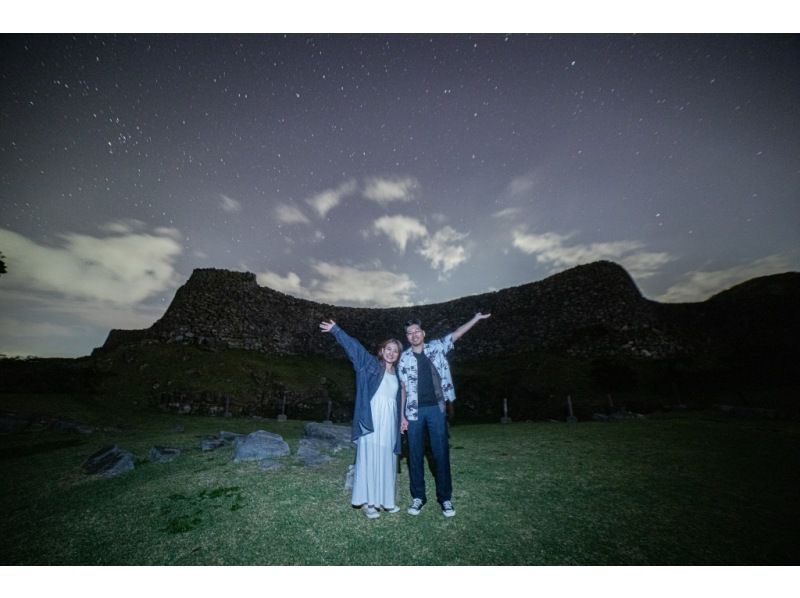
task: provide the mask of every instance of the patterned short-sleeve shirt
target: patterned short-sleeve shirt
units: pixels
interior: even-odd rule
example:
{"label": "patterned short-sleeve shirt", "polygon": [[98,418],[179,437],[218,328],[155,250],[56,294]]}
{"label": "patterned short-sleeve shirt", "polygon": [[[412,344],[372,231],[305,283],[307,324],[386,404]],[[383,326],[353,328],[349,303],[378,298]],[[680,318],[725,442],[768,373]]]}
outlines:
{"label": "patterned short-sleeve shirt", "polygon": [[[423,350],[425,354],[435,367],[441,381],[441,390],[446,401],[454,401],[456,397],[449,364],[446,355],[454,346],[451,333],[441,339],[425,342]],[[398,363],[398,375],[406,390],[405,417],[411,421],[416,421],[418,417],[418,395],[417,386],[418,380],[417,361],[413,354],[412,349],[408,348],[402,353]]]}

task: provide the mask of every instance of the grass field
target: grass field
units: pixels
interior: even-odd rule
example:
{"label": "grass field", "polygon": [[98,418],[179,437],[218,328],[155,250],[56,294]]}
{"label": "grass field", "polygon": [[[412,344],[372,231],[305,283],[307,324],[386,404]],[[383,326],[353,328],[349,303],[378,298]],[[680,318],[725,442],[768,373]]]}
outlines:
{"label": "grass field", "polygon": [[[0,435],[2,565],[198,564],[243,565],[624,565],[798,564],[800,560],[797,473],[800,469],[800,425],[791,422],[728,419],[713,413],[672,414],[616,423],[532,423],[456,425],[450,429],[456,517],[446,520],[432,500],[416,518],[402,512],[370,521],[350,505],[343,478],[354,451],[341,451],[330,464],[306,469],[287,456],[278,471],[261,471],[255,463],[233,464],[230,446],[204,453],[199,450],[200,437],[224,430],[244,433],[263,428],[284,435],[294,454],[305,422],[201,417],[113,411],[100,402],[77,397],[2,395],[1,409],[25,413],[57,413],[109,430],[86,435],[33,429]],[[80,465],[93,451],[113,443],[137,455],[135,471],[107,480],[84,475]],[[147,462],[147,451],[154,445],[178,447],[184,454],[168,465]],[[404,466],[398,482],[399,505],[409,502],[407,471]]]}

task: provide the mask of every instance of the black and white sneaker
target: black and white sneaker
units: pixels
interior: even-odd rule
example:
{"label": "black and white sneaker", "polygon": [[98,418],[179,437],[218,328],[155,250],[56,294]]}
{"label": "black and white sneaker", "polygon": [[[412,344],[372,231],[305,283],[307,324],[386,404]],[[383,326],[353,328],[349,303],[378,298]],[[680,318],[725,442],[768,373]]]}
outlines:
{"label": "black and white sneaker", "polygon": [[407,510],[408,514],[416,516],[420,513],[424,503],[421,499],[414,498],[411,504]]}
{"label": "black and white sneaker", "polygon": [[451,501],[447,500],[442,503],[442,512],[445,517],[451,517],[455,516],[456,512]]}

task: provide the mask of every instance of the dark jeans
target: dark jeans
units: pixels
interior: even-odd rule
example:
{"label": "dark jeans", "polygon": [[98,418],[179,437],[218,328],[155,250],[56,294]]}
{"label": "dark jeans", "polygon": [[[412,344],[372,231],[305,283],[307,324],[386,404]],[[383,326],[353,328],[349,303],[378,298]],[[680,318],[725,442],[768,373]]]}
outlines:
{"label": "dark jeans", "polygon": [[452,486],[449,456],[449,447],[446,417],[438,405],[419,407],[417,420],[408,422],[408,444],[409,454],[408,458],[411,496],[426,501],[424,470],[425,452],[425,431],[427,428],[435,467],[436,496],[439,503],[450,500],[452,496]]}

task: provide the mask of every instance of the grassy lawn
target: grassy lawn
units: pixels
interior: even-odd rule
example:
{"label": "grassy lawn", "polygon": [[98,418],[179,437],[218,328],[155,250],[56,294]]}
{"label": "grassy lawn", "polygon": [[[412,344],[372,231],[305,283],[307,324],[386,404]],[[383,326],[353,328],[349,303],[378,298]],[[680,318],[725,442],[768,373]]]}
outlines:
{"label": "grassy lawn", "polygon": [[[0,436],[2,535],[0,564],[78,564],[431,565],[622,565],[796,564],[800,563],[797,473],[800,468],[800,425],[770,420],[734,420],[707,413],[659,416],[617,423],[532,423],[457,425],[450,428],[456,517],[447,520],[440,513],[429,474],[429,503],[418,518],[402,512],[370,521],[349,505],[349,492],[344,490],[344,473],[354,457],[352,449],[338,453],[332,462],[315,468],[302,467],[289,455],[277,471],[261,471],[256,463],[233,464],[231,447],[203,453],[199,447],[200,438],[224,430],[245,433],[261,428],[284,435],[294,454],[305,422],[162,415],[144,411],[113,412],[101,403],[68,396],[0,396],[0,408],[28,413],[59,413],[109,430],[86,435],[33,429]],[[86,476],[79,467],[86,457],[107,444],[115,444],[137,455],[137,469],[112,480]],[[184,454],[168,465],[147,462],[147,451],[154,445],[178,447]],[[409,502],[407,470],[404,465],[398,485],[399,505]]]}

